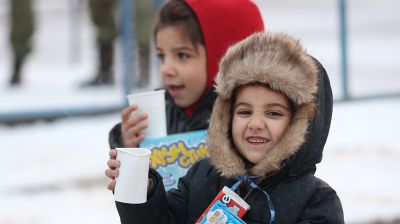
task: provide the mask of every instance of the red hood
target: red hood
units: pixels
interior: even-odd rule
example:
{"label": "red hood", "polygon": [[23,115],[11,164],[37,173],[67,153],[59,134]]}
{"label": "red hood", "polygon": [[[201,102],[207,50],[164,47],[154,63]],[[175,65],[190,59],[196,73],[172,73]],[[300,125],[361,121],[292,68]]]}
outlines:
{"label": "red hood", "polygon": [[211,89],[214,83],[214,80],[218,71],[218,63],[226,51],[229,46],[240,41],[254,32],[264,30],[264,26],[260,11],[256,5],[251,0],[184,0],[194,12],[199,22],[203,36],[207,53],[207,72],[208,76],[207,87],[207,91]]}

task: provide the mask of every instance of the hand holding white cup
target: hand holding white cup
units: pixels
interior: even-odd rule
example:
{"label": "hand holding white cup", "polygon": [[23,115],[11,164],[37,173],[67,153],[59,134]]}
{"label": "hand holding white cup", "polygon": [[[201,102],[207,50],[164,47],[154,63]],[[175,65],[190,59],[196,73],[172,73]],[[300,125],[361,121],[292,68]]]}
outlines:
{"label": "hand holding white cup", "polygon": [[147,200],[148,176],[149,168],[149,164],[151,151],[145,148],[116,148],[118,152],[116,159],[120,161],[119,175],[116,179],[116,183],[114,192],[114,196],[115,200],[120,202],[132,204],[136,204],[145,203]]}
{"label": "hand holding white cup", "polygon": [[146,121],[148,126],[143,132],[146,138],[163,137],[167,135],[166,121],[165,102],[165,90],[156,90],[158,91],[153,91],[128,95],[127,96],[130,105],[135,104],[138,106],[137,110],[133,113],[138,114],[142,114],[144,113],[148,115],[148,119]]}

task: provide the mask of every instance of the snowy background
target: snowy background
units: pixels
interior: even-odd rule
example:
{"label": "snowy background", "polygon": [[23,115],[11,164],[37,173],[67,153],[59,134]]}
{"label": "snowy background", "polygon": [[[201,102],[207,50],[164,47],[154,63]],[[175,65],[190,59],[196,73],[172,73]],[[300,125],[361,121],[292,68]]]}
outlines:
{"label": "snowy background", "polygon": [[[107,134],[112,125],[119,121],[119,113],[100,116],[62,119],[54,121],[44,121],[12,126],[0,124],[0,141],[1,147],[0,168],[2,175],[0,183],[0,224],[38,224],[89,223],[106,224],[119,222],[112,195],[106,188],[107,180],[104,175],[108,153]],[[0,114],[41,110],[51,110],[83,106],[120,105],[125,101],[120,85],[107,88],[82,89],[78,87],[81,82],[91,78],[95,70],[95,53],[92,28],[83,2],[81,12],[73,10],[79,0],[36,0],[35,4],[37,29],[34,38],[34,49],[24,69],[23,86],[11,89],[7,84],[11,70],[10,49],[8,43],[7,0],[0,0]],[[400,96],[356,101],[335,101],[332,124],[322,163],[318,165],[317,176],[328,182],[338,193],[343,203],[346,223],[393,223],[400,218],[400,155],[399,126]],[[400,50],[400,16],[397,12],[400,7],[399,0],[350,0],[348,4],[349,58],[350,92],[353,97],[366,97],[381,94],[400,94],[400,66],[398,54]],[[280,0],[256,0],[263,14],[267,30],[283,31],[299,37],[308,51],[322,62],[331,78],[335,99],[339,100],[342,95],[341,91],[337,0],[304,0],[300,1]],[[117,83],[121,78],[121,51],[116,48],[116,65]],[[156,87],[149,86],[142,89],[134,89],[135,93]]]}

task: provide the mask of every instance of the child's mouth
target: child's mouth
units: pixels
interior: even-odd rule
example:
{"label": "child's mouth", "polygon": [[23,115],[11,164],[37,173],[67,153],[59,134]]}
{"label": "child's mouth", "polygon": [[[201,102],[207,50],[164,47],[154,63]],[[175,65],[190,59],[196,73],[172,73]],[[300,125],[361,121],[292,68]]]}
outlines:
{"label": "child's mouth", "polygon": [[246,139],[248,140],[247,141],[252,144],[263,144],[268,142],[268,140],[264,138],[260,137],[250,137]]}
{"label": "child's mouth", "polygon": [[180,93],[184,88],[186,86],[182,85],[170,85],[169,87],[168,85],[168,90],[171,96],[174,97],[180,94]]}

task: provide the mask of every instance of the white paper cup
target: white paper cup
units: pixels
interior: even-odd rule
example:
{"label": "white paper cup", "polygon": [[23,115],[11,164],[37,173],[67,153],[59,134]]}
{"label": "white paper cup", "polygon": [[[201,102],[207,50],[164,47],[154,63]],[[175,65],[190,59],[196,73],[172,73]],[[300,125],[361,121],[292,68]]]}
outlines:
{"label": "white paper cup", "polygon": [[159,90],[147,92],[128,95],[127,96],[130,105],[137,104],[138,106],[137,110],[133,113],[138,114],[148,113],[148,117],[147,122],[148,126],[143,132],[146,138],[163,137],[167,135],[166,119],[165,98],[165,90]]}
{"label": "white paper cup", "polygon": [[118,152],[117,158],[121,163],[119,170],[119,175],[116,179],[116,185],[114,191],[114,196],[115,200],[120,202],[132,204],[136,204],[145,203],[147,200],[147,186],[148,182],[149,162],[151,151],[145,148],[116,148]]}

